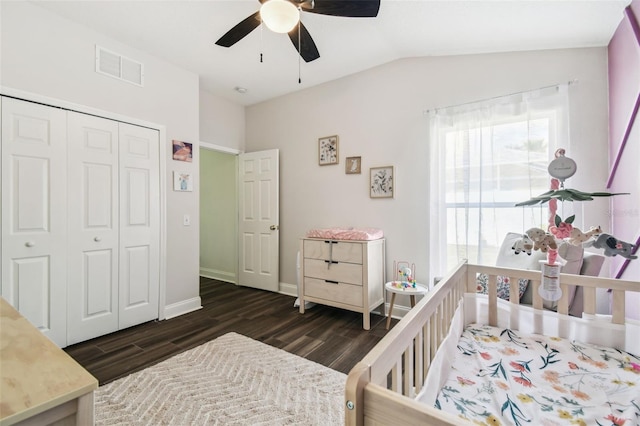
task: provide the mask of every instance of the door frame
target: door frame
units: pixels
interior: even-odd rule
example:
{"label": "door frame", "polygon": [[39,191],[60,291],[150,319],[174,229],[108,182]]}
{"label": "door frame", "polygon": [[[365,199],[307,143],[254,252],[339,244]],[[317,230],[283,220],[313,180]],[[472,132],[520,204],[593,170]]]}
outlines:
{"label": "door frame", "polygon": [[167,243],[166,226],[167,222],[166,203],[166,179],[167,159],[170,154],[167,142],[166,126],[159,124],[126,116],[119,114],[90,107],[17,89],[0,86],[0,94],[5,96],[59,108],[63,109],[113,120],[159,131],[159,159],[160,225],[160,236],[159,281],[158,320],[165,320],[166,292],[166,270],[167,256],[166,249]]}
{"label": "door frame", "polygon": [[[239,286],[240,284],[240,266],[241,256],[240,252],[242,245],[240,238],[240,210],[239,205],[240,201],[239,197],[240,193],[240,178],[239,174],[240,167],[239,160],[236,164],[235,176],[236,178],[236,187],[235,189],[238,199],[234,207],[235,211],[235,227],[237,244],[235,268],[234,274],[235,278],[234,285]],[[249,154],[252,152],[245,152],[245,151],[200,141],[199,144],[199,148],[222,153],[234,155],[239,158],[241,154]],[[282,291],[279,275],[279,269],[278,272],[278,289],[274,292],[284,294],[290,294]],[[279,259],[280,245],[278,245],[278,257]],[[278,263],[278,270],[279,268],[279,260]],[[278,158],[279,156],[279,149],[278,151]],[[279,228],[279,223],[277,225]]]}
{"label": "door frame", "polygon": [[[236,167],[234,171],[235,183],[235,193],[238,194],[238,170],[237,157],[245,151],[222,146],[207,142],[200,141],[199,146],[200,150],[214,151],[219,153],[232,155],[236,157]],[[238,220],[239,222],[238,213],[238,203],[236,202],[234,206],[234,223],[236,244],[238,239]],[[235,257],[236,256],[233,273],[233,284],[237,286],[238,284],[238,250],[236,250]],[[201,265],[199,265],[199,271],[201,277],[202,273]],[[200,228],[201,237],[202,239],[202,225]],[[204,184],[201,180],[201,188]],[[202,215],[200,215],[201,221],[202,219]],[[218,277],[215,279],[223,279]]]}

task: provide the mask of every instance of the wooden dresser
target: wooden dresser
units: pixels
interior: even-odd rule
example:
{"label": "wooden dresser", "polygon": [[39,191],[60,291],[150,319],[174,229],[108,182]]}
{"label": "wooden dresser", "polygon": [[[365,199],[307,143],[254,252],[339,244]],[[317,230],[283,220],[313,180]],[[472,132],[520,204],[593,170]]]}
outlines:
{"label": "wooden dresser", "polygon": [[93,393],[98,387],[98,381],[66,353],[58,347],[0,296],[0,426],[11,425],[74,425],[89,426],[94,424],[94,404]]}
{"label": "wooden dresser", "polygon": [[301,276],[299,282],[300,314],[305,312],[305,301],[327,305],[363,313],[363,329],[370,330],[370,312],[377,307],[384,303],[385,239],[366,241],[340,240],[329,240],[310,238],[306,238],[301,241],[302,261],[300,271]]}

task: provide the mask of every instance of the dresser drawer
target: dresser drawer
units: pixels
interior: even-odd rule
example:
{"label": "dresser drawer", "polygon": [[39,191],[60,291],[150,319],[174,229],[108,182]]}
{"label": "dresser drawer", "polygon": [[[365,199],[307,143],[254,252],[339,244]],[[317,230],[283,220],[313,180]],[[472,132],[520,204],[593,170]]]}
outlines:
{"label": "dresser drawer", "polygon": [[308,277],[347,283],[357,285],[362,285],[363,277],[363,270],[361,265],[343,262],[329,263],[329,261],[314,259],[310,259],[304,258],[304,276]]}
{"label": "dresser drawer", "polygon": [[363,248],[361,243],[357,243],[341,241],[317,240],[304,240],[303,252],[305,258],[329,260],[329,259],[340,262],[347,262],[361,264],[363,263]]}
{"label": "dresser drawer", "polygon": [[313,278],[305,277],[304,280],[304,290],[305,296],[343,303],[359,307],[362,307],[363,303],[362,287],[340,282],[335,283]]}

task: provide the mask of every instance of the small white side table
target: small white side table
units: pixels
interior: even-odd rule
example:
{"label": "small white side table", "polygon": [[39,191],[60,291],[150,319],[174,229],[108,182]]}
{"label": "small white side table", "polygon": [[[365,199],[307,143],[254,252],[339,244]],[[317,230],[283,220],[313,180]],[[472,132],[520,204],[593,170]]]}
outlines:
{"label": "small white side table", "polygon": [[385,283],[385,290],[392,293],[392,296],[389,309],[388,316],[386,324],[386,329],[388,330],[390,326],[392,312],[395,300],[396,294],[400,294],[409,295],[412,309],[415,305],[415,296],[418,294],[426,294],[428,291],[428,289],[422,285],[416,284],[415,288],[412,287],[408,288],[402,288],[394,287],[393,285],[395,281]]}

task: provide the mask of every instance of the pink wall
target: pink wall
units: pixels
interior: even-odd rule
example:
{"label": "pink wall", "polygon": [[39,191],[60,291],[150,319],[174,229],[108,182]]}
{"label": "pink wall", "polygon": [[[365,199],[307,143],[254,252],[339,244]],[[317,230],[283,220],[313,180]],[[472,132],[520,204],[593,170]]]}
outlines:
{"label": "pink wall", "polygon": [[[637,22],[630,6],[626,11],[624,18],[615,33],[608,47],[609,70],[610,112],[610,170],[615,174],[619,155],[623,150],[623,143],[627,141],[629,129],[637,109],[640,91],[640,43],[638,39],[640,35],[636,34]],[[611,185],[611,176],[607,185]]]}
{"label": "pink wall", "polygon": [[[640,243],[640,171],[638,166],[640,159],[640,121],[637,116],[640,105],[640,29],[638,25],[640,14],[640,0],[635,0],[625,11],[625,16],[615,33],[608,47],[609,95],[609,151],[610,173],[607,186],[612,192],[627,192],[631,194],[613,197],[611,203],[611,233],[620,239],[636,244]],[[616,255],[611,262],[611,276],[631,280],[640,279],[639,260],[629,261]]]}

